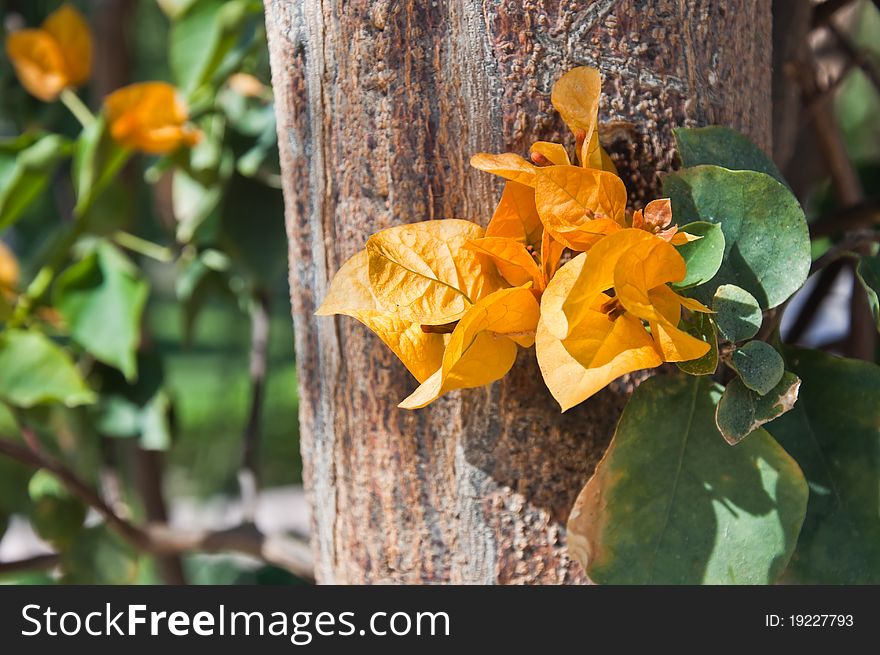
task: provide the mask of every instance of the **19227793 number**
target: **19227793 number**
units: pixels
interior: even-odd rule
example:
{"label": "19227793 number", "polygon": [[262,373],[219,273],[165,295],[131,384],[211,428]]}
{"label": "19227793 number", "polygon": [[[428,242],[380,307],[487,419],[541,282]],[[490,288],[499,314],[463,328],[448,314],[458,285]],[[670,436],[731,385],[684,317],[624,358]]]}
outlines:
{"label": "19227793 number", "polygon": [[849,614],[792,614],[789,618],[790,622],[789,625],[793,627],[850,627],[854,625],[853,615]]}

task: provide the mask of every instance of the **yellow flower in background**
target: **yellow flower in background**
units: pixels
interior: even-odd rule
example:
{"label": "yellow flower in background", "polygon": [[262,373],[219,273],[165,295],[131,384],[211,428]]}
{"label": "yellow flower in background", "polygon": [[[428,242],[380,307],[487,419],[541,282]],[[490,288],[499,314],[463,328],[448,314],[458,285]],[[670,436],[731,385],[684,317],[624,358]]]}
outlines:
{"label": "yellow flower in background", "polygon": [[537,331],[537,354],[542,373],[550,391],[565,410],[583,401],[620,376],[637,370],[659,366],[663,362],[687,361],[701,357],[709,350],[709,345],[678,328],[682,306],[691,311],[706,312],[711,311],[695,300],[678,295],[667,284],[685,278],[686,263],[673,246],[662,238],[644,230],[625,228],[602,239],[589,251],[563,266],[548,286],[542,299],[541,318]]}
{"label": "yellow flower in background", "polygon": [[198,143],[202,133],[188,123],[189,110],[174,86],[164,82],[146,82],[129,85],[110,94],[105,100],[105,110],[112,137],[123,146],[150,154],[166,154],[184,146],[192,146]]}
{"label": "yellow flower in background", "polygon": [[87,21],[79,11],[69,5],[64,5],[47,17],[40,28],[19,30],[9,35],[6,40],[6,51],[21,83],[30,94],[46,102],[54,101],[65,89],[76,87],[88,80],[91,72],[93,44]]}
{"label": "yellow flower in background", "polygon": [[0,241],[0,296],[4,296],[8,297],[14,294],[19,282],[20,271],[18,262],[14,254],[6,244]]}

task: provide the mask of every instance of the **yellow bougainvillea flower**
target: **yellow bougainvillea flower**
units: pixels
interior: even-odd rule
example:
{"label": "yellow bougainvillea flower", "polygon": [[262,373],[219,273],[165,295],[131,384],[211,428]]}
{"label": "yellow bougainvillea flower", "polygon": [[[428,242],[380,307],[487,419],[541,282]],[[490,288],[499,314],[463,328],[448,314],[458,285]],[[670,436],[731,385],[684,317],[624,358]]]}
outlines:
{"label": "yellow bougainvillea flower", "polygon": [[70,5],[64,5],[48,16],[39,29],[25,29],[14,32],[6,38],[6,51],[21,83],[30,94],[46,102],[55,101],[64,89],[79,86],[90,77],[93,45],[88,25],[82,14]]}
{"label": "yellow bougainvillea flower", "polygon": [[8,297],[13,295],[19,283],[20,270],[18,262],[15,256],[9,247],[0,240],[0,295]]}
{"label": "yellow bougainvillea flower", "polygon": [[535,206],[535,193],[531,188],[515,182],[508,182],[493,216],[486,230],[485,237],[468,241],[466,246],[491,257],[503,278],[511,285],[518,286],[531,282],[535,291],[540,294],[555,272],[564,249],[564,245],[552,238],[545,230]]}
{"label": "yellow bougainvillea flower", "polygon": [[580,403],[623,374],[657,366],[663,362],[687,361],[701,357],[709,351],[709,345],[678,328],[682,306],[691,311],[710,312],[700,302],[676,294],[667,284],[684,278],[686,270],[684,259],[669,242],[645,230],[624,228],[602,239],[587,253],[580,255],[561,268],[548,286],[542,298],[541,315],[536,344],[539,363],[549,389],[564,410]]}
{"label": "yellow bougainvillea flower", "polygon": [[171,84],[161,82],[148,82],[129,85],[110,94],[105,100],[105,110],[112,137],[123,146],[150,154],[166,154],[184,146],[192,146],[199,142],[202,133],[188,123],[188,107]]}
{"label": "yellow bougainvillea flower", "polygon": [[481,226],[465,220],[445,219],[397,226],[382,231],[370,237],[366,245],[369,263],[369,280],[374,295],[381,308],[401,318],[425,325],[443,325],[459,320],[474,303],[503,286],[503,282],[485,257],[465,247],[467,241],[482,238],[486,232]]}
{"label": "yellow bougainvillea flower", "polygon": [[530,347],[533,343],[539,317],[539,306],[532,292],[526,286],[498,290],[479,301],[468,310],[453,331],[445,350],[440,368],[420,385],[399,407],[406,409],[417,409],[425,406],[445,393],[457,389],[477,387],[489,384],[503,377],[515,363],[517,346]]}
{"label": "yellow bougainvillea flower", "polygon": [[650,232],[675,245],[680,245],[699,238],[684,232],[679,232],[677,225],[672,224],[672,209],[670,199],[665,198],[649,202],[644,209],[635,211],[632,218],[632,227]]}
{"label": "yellow bougainvillea flower", "polygon": [[626,189],[619,176],[600,170],[563,165],[538,168],[536,173],[535,202],[541,220],[548,232],[557,240],[573,250],[586,251],[601,238],[626,226]]}
{"label": "yellow bougainvillea flower", "polygon": [[443,334],[424,332],[419,323],[402,319],[381,308],[371,290],[368,271],[369,261],[366,250],[362,250],[344,263],[334,278],[323,303],[315,314],[324,316],[338,314],[348,315],[360,321],[376,334],[395,354],[418,381],[423,382],[437,370],[441,364],[445,346]]}
{"label": "yellow bougainvillea flower", "polygon": [[[377,334],[391,349],[420,383],[425,383],[442,368],[448,343],[455,344],[470,328],[481,314],[471,310],[505,285],[487,257],[465,247],[467,241],[484,237],[483,227],[467,221],[448,219],[397,226],[377,233],[368,240],[365,248],[346,262],[336,274],[317,315],[345,314],[356,318]],[[522,299],[504,297],[489,306],[491,320],[485,329],[498,334],[523,331],[514,317]],[[447,385],[459,385],[444,390],[466,386],[482,386],[480,370],[467,368],[472,354],[448,376]],[[516,329],[501,328],[496,320],[503,309]],[[534,303],[536,324],[537,320],[537,304],[531,291],[524,290]],[[489,337],[480,337],[481,348]]]}
{"label": "yellow bougainvillea flower", "polygon": [[616,168],[608,155],[599,143],[598,122],[598,109],[601,92],[601,76],[597,69],[590,67],[578,67],[564,74],[555,84],[551,93],[551,102],[576,138],[576,149],[579,160],[584,167],[603,170],[616,174]]}

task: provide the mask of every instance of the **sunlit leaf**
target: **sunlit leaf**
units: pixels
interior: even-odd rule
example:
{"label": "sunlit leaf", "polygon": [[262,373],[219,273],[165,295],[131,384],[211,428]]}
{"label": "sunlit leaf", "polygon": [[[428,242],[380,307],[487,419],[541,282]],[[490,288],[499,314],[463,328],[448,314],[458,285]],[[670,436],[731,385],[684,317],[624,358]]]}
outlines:
{"label": "sunlit leaf", "polygon": [[680,220],[699,220],[721,225],[725,241],[724,260],[716,275],[708,282],[693,290],[691,294],[704,302],[708,301],[720,285],[735,284],[753,295],[763,309],[775,307],[784,301],[804,284],[810,267],[810,244],[804,212],[789,189],[766,174],[749,171],[732,171],[714,166],[699,166],[668,175],[664,179],[664,193],[672,199],[674,215]]}
{"label": "sunlit leaf", "polygon": [[46,337],[36,332],[8,329],[0,334],[0,399],[16,407],[29,408],[42,403],[59,402],[71,407],[95,402],[95,396],[85,383],[66,352]]}
{"label": "sunlit leaf", "polygon": [[744,385],[760,395],[768,394],[781,381],[784,371],[784,363],[780,354],[770,345],[761,341],[751,341],[734,350],[731,359],[731,366],[738,374]]}
{"label": "sunlit leaf", "polygon": [[735,378],[729,382],[718,404],[716,414],[716,423],[725,440],[733,446],[762,426],[792,409],[797,401],[801,382],[797,376],[789,372],[785,372],[776,386],[762,396],[746,387],[741,378]]}
{"label": "sunlit leaf", "polygon": [[734,170],[758,171],[767,174],[783,184],[787,184],[781,173],[769,157],[750,140],[745,136],[732,128],[721,126],[710,126],[697,128],[677,128],[673,130],[680,158],[684,167],[691,167],[708,164]]}
{"label": "sunlit leaf", "polygon": [[500,176],[504,178],[533,188],[535,184],[535,166],[518,155],[511,153],[496,154],[478,153],[471,157],[470,163],[474,168]]}
{"label": "sunlit leaf", "polygon": [[130,380],[137,376],[135,353],[140,340],[141,319],[150,287],[131,262],[112,246],[103,243],[94,253],[66,270],[55,283],[54,300],[70,330],[71,337],[98,360],[117,368]]}
{"label": "sunlit leaf", "polygon": [[793,552],[806,508],[808,488],[798,465],[765,431],[759,430],[734,449],[726,445],[715,428],[714,413],[720,389],[707,378],[658,376],[643,382],[631,398],[623,414],[610,447],[577,500],[568,521],[568,547],[593,582],[619,584],[769,584],[777,581]]}
{"label": "sunlit leaf", "polygon": [[686,263],[687,272],[683,279],[674,283],[673,288],[680,290],[701,285],[712,279],[722,264],[724,252],[724,235],[720,226],[700,221],[688,224],[679,228],[679,233],[686,233],[700,238],[678,246],[678,251]]}
{"label": "sunlit leaf", "polygon": [[716,289],[711,308],[716,312],[715,318],[719,331],[729,341],[733,342],[742,341],[754,337],[760,329],[763,319],[761,309],[757,301],[752,295],[743,289],[734,285],[721,285]]}

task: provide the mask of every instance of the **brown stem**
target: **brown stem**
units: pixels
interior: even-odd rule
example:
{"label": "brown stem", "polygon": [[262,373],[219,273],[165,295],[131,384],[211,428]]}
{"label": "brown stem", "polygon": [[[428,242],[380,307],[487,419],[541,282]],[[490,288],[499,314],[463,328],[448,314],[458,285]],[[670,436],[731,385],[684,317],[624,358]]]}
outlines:
{"label": "brown stem", "polygon": [[853,0],[826,0],[814,6],[812,21],[812,26],[814,29],[830,23],[831,19],[836,12],[841,9],[852,3]]}
{"label": "brown stem", "polygon": [[809,226],[811,239],[816,239],[833,236],[862,228],[880,227],[880,204],[875,201],[867,201],[846,208],[812,222]]}
{"label": "brown stem", "polygon": [[266,291],[259,291],[254,294],[251,310],[251,336],[249,369],[251,398],[248,417],[243,434],[242,466],[239,477],[245,520],[249,522],[253,521],[256,508],[256,498],[259,485],[259,451],[262,428],[262,416],[267,376],[270,329],[270,298]]}
{"label": "brown stem", "polygon": [[46,570],[54,568],[60,563],[60,556],[55,553],[50,553],[8,562],[0,562],[0,575],[10,574],[38,570]]}
{"label": "brown stem", "polygon": [[[162,461],[162,456],[161,452],[146,450],[136,445],[134,449],[135,469],[136,473],[135,478],[139,493],[144,505],[144,510],[149,523],[168,523],[168,511],[162,491],[163,472]],[[180,556],[157,556],[158,572],[164,583],[171,585],[180,585],[187,584]]]}
{"label": "brown stem", "polygon": [[[48,455],[7,439],[0,439],[0,453],[34,469],[45,469],[51,472],[74,494],[101,514],[108,526],[136,549],[154,555],[175,555],[194,552],[236,552],[246,554],[283,568],[306,580],[314,580],[310,547],[302,540],[286,535],[265,535],[253,525],[248,524],[229,529],[215,531],[195,530],[181,530],[165,525],[150,525],[144,528],[139,527],[118,516],[92,488],[64,465]],[[33,433],[30,428],[22,427],[23,432]]]}

